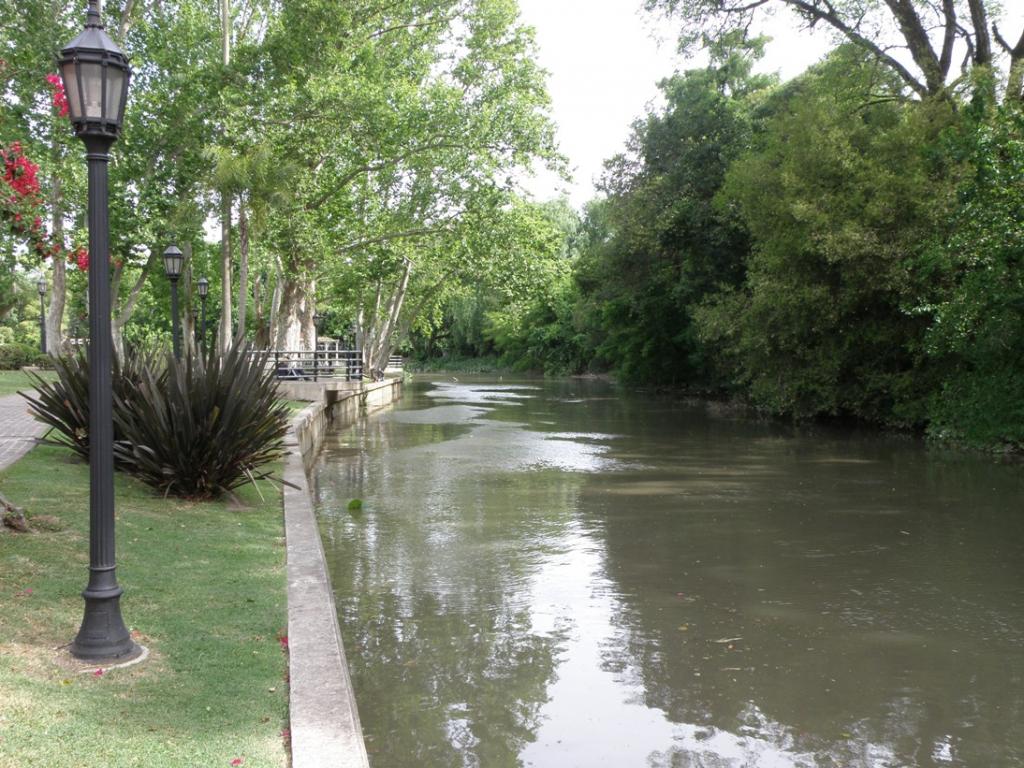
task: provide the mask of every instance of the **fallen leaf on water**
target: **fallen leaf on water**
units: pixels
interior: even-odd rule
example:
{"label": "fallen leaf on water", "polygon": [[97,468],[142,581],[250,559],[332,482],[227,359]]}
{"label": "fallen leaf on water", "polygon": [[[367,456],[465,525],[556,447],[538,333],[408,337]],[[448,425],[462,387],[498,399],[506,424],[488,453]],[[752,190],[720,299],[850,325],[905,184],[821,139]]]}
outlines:
{"label": "fallen leaf on water", "polygon": [[744,638],[740,637],[734,637],[732,638],[723,638],[710,641],[717,644],[729,644],[740,641]]}

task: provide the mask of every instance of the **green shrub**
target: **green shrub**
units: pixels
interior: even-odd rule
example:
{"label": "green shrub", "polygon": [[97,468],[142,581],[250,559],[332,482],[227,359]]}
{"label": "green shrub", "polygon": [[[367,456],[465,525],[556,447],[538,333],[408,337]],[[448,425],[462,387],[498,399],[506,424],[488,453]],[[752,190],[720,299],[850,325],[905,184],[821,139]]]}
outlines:
{"label": "green shrub", "polygon": [[0,344],[0,370],[16,370],[26,366],[39,365],[41,358],[46,358],[48,364],[49,357],[40,352],[38,348],[27,344],[13,342],[6,344]]}
{"label": "green shrub", "polygon": [[115,443],[115,459],[124,469],[164,493],[194,499],[209,499],[229,492],[240,485],[271,476],[262,467],[283,455],[290,414],[287,404],[278,399],[277,386],[265,354],[251,354],[247,346],[238,344],[223,354],[213,347],[204,354],[185,353],[180,362],[168,355],[164,374],[156,373],[148,366],[142,367],[142,379],[136,392],[115,391],[114,422],[119,439]]}

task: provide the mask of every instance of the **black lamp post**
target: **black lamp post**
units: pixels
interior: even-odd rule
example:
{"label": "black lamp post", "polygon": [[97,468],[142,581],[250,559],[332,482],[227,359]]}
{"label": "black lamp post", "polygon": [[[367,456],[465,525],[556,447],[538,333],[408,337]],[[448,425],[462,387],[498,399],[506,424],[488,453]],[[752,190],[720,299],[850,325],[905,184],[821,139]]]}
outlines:
{"label": "black lamp post", "polygon": [[193,336],[195,344],[198,345],[200,340],[199,327],[199,311],[198,307],[192,306],[191,313],[193,325]]}
{"label": "black lamp post", "polygon": [[209,282],[206,277],[201,277],[198,281],[197,285],[198,289],[198,293],[201,300],[202,309],[201,330],[199,339],[201,344],[205,344],[206,322],[206,304],[209,291]]}
{"label": "black lamp post", "polygon": [[45,354],[47,350],[46,337],[46,324],[44,298],[47,288],[47,284],[45,278],[41,277],[37,282],[37,289],[40,299],[40,336],[41,334],[40,349],[41,353]]}
{"label": "black lamp post", "polygon": [[171,302],[172,324],[173,350],[176,359],[180,360],[181,355],[180,328],[177,285],[182,273],[184,257],[181,251],[174,245],[170,245],[165,249],[163,257],[165,273],[171,284]]}
{"label": "black lamp post", "polygon": [[67,98],[72,126],[85,145],[88,170],[89,286],[89,342],[90,550],[89,581],[83,593],[85,608],[83,623],[69,649],[73,656],[90,661],[124,659],[142,652],[133,642],[121,616],[119,600],[123,591],[116,581],[113,463],[111,298],[109,260],[108,181],[109,149],[120,133],[131,72],[126,57],[103,30],[97,0],[90,0],[84,31],[61,51],[58,65]]}

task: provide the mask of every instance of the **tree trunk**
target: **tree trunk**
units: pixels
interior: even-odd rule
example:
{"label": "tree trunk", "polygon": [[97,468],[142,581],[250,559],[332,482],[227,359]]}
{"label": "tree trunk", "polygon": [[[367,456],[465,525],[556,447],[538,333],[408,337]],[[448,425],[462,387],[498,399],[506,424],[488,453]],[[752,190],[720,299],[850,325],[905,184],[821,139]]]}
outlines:
{"label": "tree trunk", "polygon": [[239,203],[239,240],[240,252],[238,296],[236,341],[240,341],[245,337],[246,329],[248,296],[249,256],[249,224],[246,209],[246,202],[244,196],[240,196]]}
{"label": "tree trunk", "polygon": [[274,255],[274,286],[268,311],[267,326],[267,339],[266,343],[268,348],[276,348],[276,341],[278,333],[281,305],[283,293],[283,270],[280,258]]}
{"label": "tree trunk", "polygon": [[266,287],[265,283],[266,273],[261,276],[254,277],[252,284],[252,294],[255,324],[254,345],[256,349],[266,349],[269,345],[269,339],[267,331],[265,306],[266,298]]}
{"label": "tree trunk", "polygon": [[229,194],[221,193],[221,297],[222,301],[219,331],[219,342],[222,348],[226,350],[230,347],[232,336],[232,278],[231,217],[232,200]]}
{"label": "tree trunk", "polygon": [[315,287],[315,281],[310,278],[287,276],[282,280],[280,307],[278,314],[278,321],[274,336],[273,348],[284,351],[307,351],[313,348],[315,332],[313,323]]}
{"label": "tree trunk", "polygon": [[[47,340],[46,351],[51,355],[60,354],[63,350],[64,342],[62,324],[66,301],[66,263],[62,257],[53,257],[50,298],[48,311],[45,318],[45,324]],[[55,173],[52,178],[50,198],[51,206],[51,227],[53,242],[63,243],[63,220],[61,180]]]}
{"label": "tree trunk", "polygon": [[226,67],[231,63],[231,30],[232,26],[230,8],[230,0],[220,0],[220,12],[222,28],[222,63]]}
{"label": "tree trunk", "polygon": [[[224,350],[230,348],[232,337],[231,307],[232,275],[231,231],[232,197],[229,193],[222,192],[220,209],[221,225],[221,297],[222,301],[219,331],[219,342]],[[231,15],[230,0],[220,0],[219,5],[222,29],[222,63],[225,68],[231,64]]]}
{"label": "tree trunk", "polygon": [[[123,330],[131,318],[136,308],[139,297],[151,271],[153,266],[158,261],[158,247],[154,246],[150,248],[150,255],[139,276],[136,280],[126,300],[121,302],[120,291],[120,285],[123,273],[123,263],[114,266],[111,288],[111,293],[113,305],[111,329],[114,345],[114,351],[120,360],[124,360],[124,351]],[[191,258],[191,245],[186,242],[186,257]]]}
{"label": "tree trunk", "polygon": [[375,380],[381,377],[393,350],[393,340],[407,292],[412,269],[412,261],[406,260],[403,265],[403,271],[391,294],[383,317],[379,317],[379,312],[381,292],[379,286],[375,303],[375,313],[378,317],[370,318],[363,331],[363,360],[364,370]]}

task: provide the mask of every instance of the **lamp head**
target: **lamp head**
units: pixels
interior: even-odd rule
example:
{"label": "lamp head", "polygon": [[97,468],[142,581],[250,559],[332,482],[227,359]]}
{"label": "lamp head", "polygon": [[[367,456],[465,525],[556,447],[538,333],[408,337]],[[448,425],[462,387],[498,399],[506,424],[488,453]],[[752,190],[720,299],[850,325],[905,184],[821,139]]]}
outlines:
{"label": "lamp head", "polygon": [[90,0],[85,29],[61,51],[58,66],[68,103],[70,120],[78,137],[99,136],[116,139],[122,126],[131,70],[127,58],[106,33],[100,20],[97,0]]}
{"label": "lamp head", "polygon": [[176,246],[172,244],[164,251],[163,258],[166,276],[173,282],[178,280],[181,275],[184,261],[184,257],[182,253]]}

